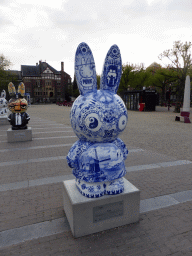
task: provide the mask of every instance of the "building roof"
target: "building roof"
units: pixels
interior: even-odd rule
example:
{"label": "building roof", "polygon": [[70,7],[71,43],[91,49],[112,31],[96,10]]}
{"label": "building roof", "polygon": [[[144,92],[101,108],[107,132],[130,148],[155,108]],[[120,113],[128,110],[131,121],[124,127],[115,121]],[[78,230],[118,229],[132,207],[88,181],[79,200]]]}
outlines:
{"label": "building roof", "polygon": [[35,66],[27,65],[21,65],[21,71],[22,77],[31,76],[41,76],[41,74],[47,69],[45,68],[49,68],[54,74],[58,74],[58,75],[62,73],[59,71],[58,71],[48,64],[49,63],[43,62],[39,62],[39,64]]}

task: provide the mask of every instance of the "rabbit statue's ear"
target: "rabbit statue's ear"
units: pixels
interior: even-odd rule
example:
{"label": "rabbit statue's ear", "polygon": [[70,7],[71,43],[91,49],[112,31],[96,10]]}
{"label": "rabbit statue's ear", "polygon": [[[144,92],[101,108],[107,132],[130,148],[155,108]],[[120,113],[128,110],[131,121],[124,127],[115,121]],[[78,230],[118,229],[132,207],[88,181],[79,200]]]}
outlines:
{"label": "rabbit statue's ear", "polygon": [[8,84],[8,89],[10,96],[15,96],[16,94],[16,92],[14,84],[11,82]]}
{"label": "rabbit statue's ear", "polygon": [[85,95],[87,93],[92,91],[97,90],[97,80],[96,75],[95,64],[94,60],[93,55],[90,48],[89,47],[86,43],[81,43],[77,48],[75,58],[75,74],[78,87],[81,95]]}
{"label": "rabbit statue's ear", "polygon": [[103,67],[100,83],[100,89],[103,90],[108,90],[112,92],[116,93],[118,89],[121,77],[122,71],[122,63],[120,51],[117,45],[113,45],[109,50],[106,56]]}
{"label": "rabbit statue's ear", "polygon": [[24,83],[21,82],[18,87],[18,94],[19,94],[23,97],[25,94],[25,87]]}
{"label": "rabbit statue's ear", "polygon": [[6,98],[6,91],[4,89],[1,93],[1,97],[4,98]]}

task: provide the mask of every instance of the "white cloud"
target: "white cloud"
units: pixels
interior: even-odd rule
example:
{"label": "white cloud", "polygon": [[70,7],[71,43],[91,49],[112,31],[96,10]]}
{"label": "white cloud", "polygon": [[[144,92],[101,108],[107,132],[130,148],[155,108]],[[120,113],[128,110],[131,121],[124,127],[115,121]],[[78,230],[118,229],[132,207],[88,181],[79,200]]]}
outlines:
{"label": "white cloud", "polygon": [[163,50],[171,48],[175,40],[187,41],[191,41],[192,33],[192,17],[191,13],[192,5],[192,0],[187,0],[183,1],[177,0],[121,0],[117,1],[113,0],[81,0],[71,0],[67,1],[59,0],[51,1],[27,0],[9,0],[0,2],[0,22],[1,26],[0,35],[0,48],[3,54],[8,57],[14,63],[13,68],[19,70],[21,64],[35,65],[40,59],[45,60],[56,69],[60,70],[60,62],[65,61],[65,69],[73,78],[74,66],[74,57],[77,46],[83,41],[89,44],[95,59],[97,72],[101,73],[103,63],[107,52],[112,44],[117,44],[120,48],[123,62],[138,63],[145,63],[146,66],[155,61],[159,63],[158,56]]}

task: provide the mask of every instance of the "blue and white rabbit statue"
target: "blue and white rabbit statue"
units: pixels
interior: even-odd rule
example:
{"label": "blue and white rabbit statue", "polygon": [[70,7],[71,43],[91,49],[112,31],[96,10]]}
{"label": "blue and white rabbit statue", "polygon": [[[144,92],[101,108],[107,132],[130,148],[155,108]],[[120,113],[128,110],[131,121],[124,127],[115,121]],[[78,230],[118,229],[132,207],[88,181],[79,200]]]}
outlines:
{"label": "blue and white rabbit statue", "polygon": [[4,89],[1,93],[0,100],[0,117],[7,117],[8,110],[7,105],[8,105],[7,102],[6,97],[6,93]]}
{"label": "blue and white rabbit statue", "polygon": [[70,115],[72,127],[79,140],[73,144],[67,156],[68,165],[73,169],[73,173],[76,178],[76,185],[81,194],[90,198],[100,197],[106,194],[111,195],[122,193],[124,189],[123,177],[126,172],[124,161],[128,155],[128,151],[124,142],[117,136],[125,129],[128,119],[127,110],[121,98],[116,94],[120,82],[122,70],[122,64],[120,51],[117,45],[112,45],[106,56],[101,77],[100,90],[97,90],[97,81],[95,65],[93,55],[89,47],[86,43],[81,43],[77,49],[75,59],[75,73],[80,95],[73,104]]}

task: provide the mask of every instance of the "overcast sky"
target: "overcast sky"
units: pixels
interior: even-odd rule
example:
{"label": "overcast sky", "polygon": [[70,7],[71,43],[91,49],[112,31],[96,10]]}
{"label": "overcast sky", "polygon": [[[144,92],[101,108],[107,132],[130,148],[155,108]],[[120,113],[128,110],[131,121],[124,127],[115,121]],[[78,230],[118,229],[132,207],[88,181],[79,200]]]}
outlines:
{"label": "overcast sky", "polygon": [[10,69],[19,70],[21,65],[34,65],[40,60],[45,61],[59,71],[61,67],[61,61],[64,61],[64,69],[73,79],[74,73],[74,59],[76,49],[79,43],[85,42],[90,46],[95,60],[97,73],[101,74],[103,63],[108,50],[113,44],[117,44],[120,49],[123,63],[131,63],[135,64],[144,63],[145,68],[155,61],[163,65],[163,63],[158,59],[158,55],[167,49],[171,49],[174,41],[179,40],[186,42],[192,41],[192,0],[45,0],[0,0],[0,54],[4,54],[13,64]]}

